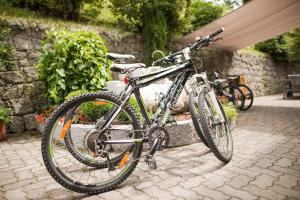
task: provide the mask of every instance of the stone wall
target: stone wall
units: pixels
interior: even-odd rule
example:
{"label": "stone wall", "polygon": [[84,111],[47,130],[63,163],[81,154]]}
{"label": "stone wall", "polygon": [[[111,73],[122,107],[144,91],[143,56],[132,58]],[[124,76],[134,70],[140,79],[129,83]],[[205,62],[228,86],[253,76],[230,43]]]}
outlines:
{"label": "stone wall", "polygon": [[[236,52],[234,53],[222,50],[215,50],[212,49],[208,50],[204,50],[198,53],[194,56],[195,64],[196,66],[200,66],[201,60],[203,61],[203,66],[202,70],[210,71],[210,72],[219,70],[221,73],[222,77],[226,77],[228,75],[246,75],[246,83],[253,91],[256,96],[260,96],[274,94],[282,92],[283,85],[283,81],[285,78],[288,65],[276,63],[271,59],[269,58],[244,52]],[[296,71],[296,65],[290,67],[290,71]]]}
{"label": "stone wall", "polygon": [[[36,129],[35,116],[47,103],[46,99],[42,97],[43,84],[37,80],[37,72],[33,65],[38,61],[38,59],[41,46],[41,42],[44,38],[46,29],[34,28],[27,28],[17,25],[11,25],[11,33],[7,39],[10,43],[12,48],[12,53],[15,65],[13,70],[6,71],[4,70],[0,71],[0,105],[3,105],[10,110],[12,117],[12,122],[9,126],[9,132],[22,132]],[[106,42],[105,44],[110,52],[126,52],[135,55],[138,61],[142,61],[144,58],[143,44],[140,36],[131,34],[123,38],[119,38],[117,39],[111,36],[108,32],[99,31],[99,33]]]}

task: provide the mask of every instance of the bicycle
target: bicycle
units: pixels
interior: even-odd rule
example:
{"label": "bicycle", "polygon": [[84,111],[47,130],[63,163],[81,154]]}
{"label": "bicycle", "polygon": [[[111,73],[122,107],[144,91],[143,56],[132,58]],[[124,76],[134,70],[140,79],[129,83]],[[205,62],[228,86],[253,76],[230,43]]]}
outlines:
{"label": "bicycle", "polygon": [[[93,93],[83,94],[66,101],[55,110],[47,121],[43,135],[41,145],[43,160],[47,169],[53,178],[64,187],[76,192],[96,194],[114,189],[129,177],[140,160],[144,158],[151,168],[157,167],[154,155],[157,150],[167,146],[169,134],[165,128],[172,109],[175,105],[188,79],[193,79],[192,92],[195,98],[193,102],[197,107],[197,111],[201,114],[197,122],[204,130],[203,134],[207,140],[208,145],[218,159],[226,163],[231,160],[233,149],[232,137],[225,114],[208,80],[205,72],[198,73],[194,67],[190,56],[192,52],[206,46],[215,41],[214,37],[223,32],[223,28],[207,36],[199,38],[195,43],[173,54],[167,56],[153,63],[172,63],[180,57],[181,61],[176,64],[158,71],[137,77],[129,76],[125,77],[126,86],[123,92],[118,96],[110,92],[104,91]],[[159,106],[152,119],[149,119],[140,94],[139,88],[147,86],[155,81],[178,74],[164,97],[160,102]],[[135,64],[113,64],[110,70],[122,73],[127,73],[146,66],[140,63]],[[136,99],[142,116],[137,116],[136,112],[128,102],[133,94]],[[130,55],[109,54],[110,59],[131,59]],[[141,156],[144,142],[150,143],[150,150],[146,155]],[[142,126],[140,118],[144,121]]]}
{"label": "bicycle", "polygon": [[226,100],[233,103],[236,107],[237,109],[242,110],[244,109],[245,103],[245,96],[243,92],[239,87],[239,86],[232,84],[232,82],[230,79],[226,80],[227,79],[221,79],[218,72],[214,72],[214,80],[210,82],[213,86],[217,95]]}
{"label": "bicycle", "polygon": [[239,79],[239,76],[230,76],[227,78],[230,86],[233,87],[237,87],[242,91],[244,98],[244,105],[241,110],[244,111],[245,111],[251,108],[253,104],[254,100],[254,95],[252,91],[249,86],[248,86],[244,84],[237,83],[237,81],[235,80]]}

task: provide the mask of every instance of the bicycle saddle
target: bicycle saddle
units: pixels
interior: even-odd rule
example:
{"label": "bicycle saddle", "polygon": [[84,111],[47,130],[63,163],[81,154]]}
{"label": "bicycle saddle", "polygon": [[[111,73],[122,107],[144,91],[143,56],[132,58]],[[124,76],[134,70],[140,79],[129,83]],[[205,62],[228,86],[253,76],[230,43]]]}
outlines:
{"label": "bicycle saddle", "polygon": [[125,54],[111,53],[107,53],[106,55],[108,59],[113,60],[122,60],[131,59],[135,59],[135,56],[133,55]]}
{"label": "bicycle saddle", "polygon": [[141,63],[135,63],[131,64],[112,64],[110,68],[110,71],[123,73],[130,72],[131,72],[139,68],[145,68],[146,66],[145,64]]}

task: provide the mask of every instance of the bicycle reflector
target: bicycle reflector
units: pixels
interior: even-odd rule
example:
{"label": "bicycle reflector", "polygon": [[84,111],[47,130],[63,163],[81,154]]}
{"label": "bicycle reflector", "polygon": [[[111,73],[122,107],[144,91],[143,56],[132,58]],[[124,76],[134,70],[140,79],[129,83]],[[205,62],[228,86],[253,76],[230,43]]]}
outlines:
{"label": "bicycle reflector", "polygon": [[62,130],[60,134],[60,139],[63,140],[69,129],[72,123],[72,120],[68,120],[64,125]]}
{"label": "bicycle reflector", "polygon": [[122,168],[128,161],[129,159],[129,152],[126,152],[126,153],[123,157],[119,164],[118,165],[118,169]]}
{"label": "bicycle reflector", "polygon": [[123,81],[124,81],[125,84],[128,84],[129,81],[127,76],[126,76]]}
{"label": "bicycle reflector", "polygon": [[97,105],[102,105],[109,104],[107,102],[99,100],[96,100],[95,103]]}

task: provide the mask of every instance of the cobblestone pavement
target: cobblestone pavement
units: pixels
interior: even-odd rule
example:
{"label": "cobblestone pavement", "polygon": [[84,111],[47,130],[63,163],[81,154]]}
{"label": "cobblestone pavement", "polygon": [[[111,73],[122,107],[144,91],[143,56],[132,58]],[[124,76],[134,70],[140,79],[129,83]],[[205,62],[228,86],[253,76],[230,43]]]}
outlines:
{"label": "cobblestone pavement", "polygon": [[[40,151],[40,137],[36,134],[30,134],[19,136],[13,135],[5,142],[0,144],[0,199],[113,199],[190,199],[268,199],[272,200],[281,199],[300,199],[300,105],[300,100],[281,101],[275,102],[282,97],[280,96],[257,98],[257,102],[253,108],[246,112],[241,113],[238,119],[238,126],[234,132],[234,155],[232,161],[226,165],[217,160],[211,152],[201,143],[181,147],[173,148],[157,153],[156,157],[158,164],[158,170],[150,170],[144,162],[140,162],[132,176],[128,179],[116,190],[95,196],[89,196],[71,192],[57,184],[48,174],[42,162]],[[266,105],[267,101],[272,101],[269,107],[260,105]]]}

